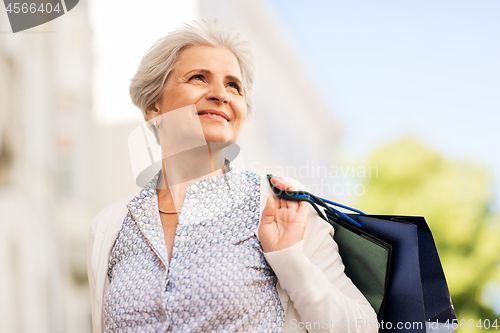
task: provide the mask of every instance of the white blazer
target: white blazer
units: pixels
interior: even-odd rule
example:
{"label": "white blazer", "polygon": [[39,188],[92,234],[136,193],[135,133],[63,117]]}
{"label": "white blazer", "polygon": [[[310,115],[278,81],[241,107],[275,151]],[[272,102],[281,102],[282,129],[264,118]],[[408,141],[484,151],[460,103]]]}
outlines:
{"label": "white blazer", "polygon": [[[278,251],[263,254],[278,278],[277,288],[285,315],[285,332],[353,332],[374,333],[378,332],[376,313],[363,295],[344,273],[344,267],[339,254],[337,245],[333,239],[334,230],[332,226],[321,218],[310,205],[304,239],[291,247]],[[93,220],[89,234],[88,247],[88,268],[94,333],[101,333],[105,332],[102,309],[104,296],[109,283],[107,272],[109,257],[124,220],[128,213],[127,204],[134,196],[129,196],[118,201],[103,209]],[[266,177],[261,175],[260,212],[261,217],[267,200],[273,193]],[[305,190],[304,186],[294,179],[283,177],[284,180],[290,183],[297,189]],[[254,231],[258,239],[258,228]]]}

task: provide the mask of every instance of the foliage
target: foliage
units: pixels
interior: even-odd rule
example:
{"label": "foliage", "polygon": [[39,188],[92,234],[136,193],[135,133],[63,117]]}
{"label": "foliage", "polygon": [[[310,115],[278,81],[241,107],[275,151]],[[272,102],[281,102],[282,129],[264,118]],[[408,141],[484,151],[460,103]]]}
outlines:
{"label": "foliage", "polygon": [[486,170],[474,164],[447,160],[430,148],[413,139],[406,138],[379,148],[370,156],[367,165],[378,167],[378,177],[368,178],[365,184],[365,193],[358,200],[355,206],[371,214],[415,215],[424,216],[432,231],[445,273],[458,319],[495,319],[499,316],[481,300],[481,291],[487,282],[500,283],[499,265],[500,257],[500,216],[487,208],[492,199],[492,179]]}

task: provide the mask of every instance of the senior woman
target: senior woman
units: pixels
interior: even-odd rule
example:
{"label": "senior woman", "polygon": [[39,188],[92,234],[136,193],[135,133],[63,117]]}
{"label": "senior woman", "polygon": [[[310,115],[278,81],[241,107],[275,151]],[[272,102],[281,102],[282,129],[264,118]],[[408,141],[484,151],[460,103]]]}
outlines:
{"label": "senior woman", "polygon": [[[131,83],[130,92],[133,103],[141,109],[162,150],[163,163],[157,174],[136,196],[123,199],[105,208],[93,221],[89,236],[88,261],[94,332],[234,332],[303,332],[308,331],[377,332],[376,316],[372,307],[344,273],[337,246],[332,238],[334,230],[305,202],[290,202],[277,198],[272,192],[266,178],[248,171],[235,169],[222,153],[222,148],[236,141],[251,109],[251,92],[254,75],[252,49],[237,31],[223,29],[213,20],[184,26],[156,42],[143,58]],[[272,178],[273,185],[283,190],[304,189],[301,184],[292,179]],[[200,140],[204,140],[206,149],[189,149],[185,147],[197,147]]]}

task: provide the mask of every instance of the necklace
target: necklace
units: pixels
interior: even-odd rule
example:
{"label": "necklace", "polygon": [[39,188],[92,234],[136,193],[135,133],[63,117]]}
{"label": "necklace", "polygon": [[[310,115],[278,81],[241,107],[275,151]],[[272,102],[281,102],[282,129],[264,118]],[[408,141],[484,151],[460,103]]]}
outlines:
{"label": "necklace", "polygon": [[182,212],[180,211],[166,211],[159,209],[158,209],[160,212],[168,214],[176,214]]}

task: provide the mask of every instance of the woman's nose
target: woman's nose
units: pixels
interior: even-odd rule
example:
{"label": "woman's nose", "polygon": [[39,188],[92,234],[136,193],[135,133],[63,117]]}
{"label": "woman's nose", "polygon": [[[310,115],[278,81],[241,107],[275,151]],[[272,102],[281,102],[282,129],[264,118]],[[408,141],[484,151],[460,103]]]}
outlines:
{"label": "woman's nose", "polygon": [[223,104],[229,103],[229,95],[223,83],[214,83],[210,85],[210,89],[208,93],[207,94],[207,99],[213,100]]}

